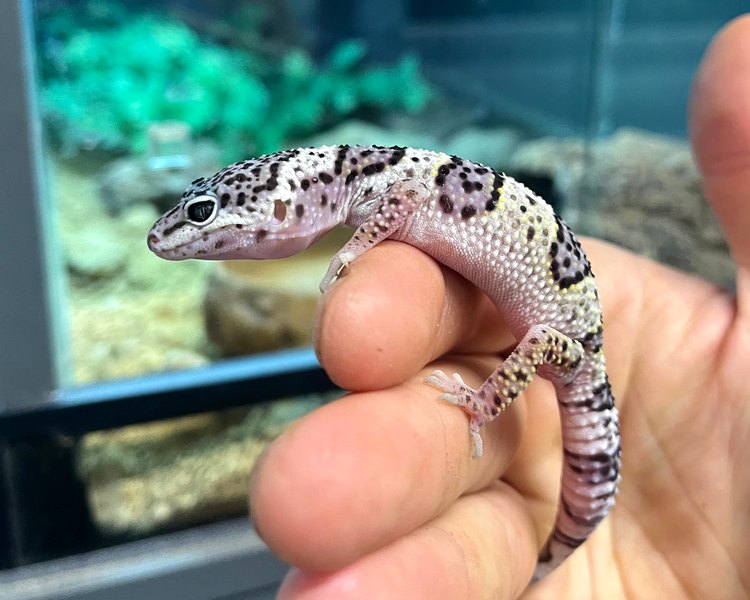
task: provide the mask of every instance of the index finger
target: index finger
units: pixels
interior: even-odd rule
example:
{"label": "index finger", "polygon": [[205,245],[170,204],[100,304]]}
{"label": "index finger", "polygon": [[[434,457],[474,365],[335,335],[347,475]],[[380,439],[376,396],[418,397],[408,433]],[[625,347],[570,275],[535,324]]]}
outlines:
{"label": "index finger", "polygon": [[485,295],[460,276],[412,246],[400,242],[386,241],[362,255],[343,274],[344,281],[337,282],[324,298],[320,309],[315,344],[320,361],[333,381],[345,389],[355,391],[381,389],[403,382],[434,359],[448,352],[496,353],[512,345],[515,340],[497,310]]}

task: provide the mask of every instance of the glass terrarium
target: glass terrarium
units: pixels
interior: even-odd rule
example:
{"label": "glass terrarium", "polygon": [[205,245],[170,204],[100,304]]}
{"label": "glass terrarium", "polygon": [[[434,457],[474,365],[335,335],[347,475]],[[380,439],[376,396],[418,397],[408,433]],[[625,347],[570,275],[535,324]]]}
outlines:
{"label": "glass terrarium", "polygon": [[[35,540],[16,562],[29,562],[244,514],[248,473],[261,448],[294,419],[335,396],[309,348],[320,282],[332,254],[350,235],[337,229],[308,252],[282,261],[246,262],[162,261],[148,251],[145,236],[159,215],[176,204],[187,185],[231,162],[289,148],[335,144],[399,145],[441,151],[478,162],[514,176],[545,197],[577,231],[593,234],[731,287],[734,273],[720,231],[703,198],[686,131],[686,106],[691,78],[711,35],[746,7],[738,0],[688,4],[670,0],[588,0],[570,3],[513,0],[337,2],[330,0],[13,0],[30,31],[29,53],[18,61],[29,67],[38,178],[38,197],[51,321],[51,362],[58,366],[52,388],[23,407],[28,412],[51,410],[38,427],[8,432],[9,464],[35,464],[45,473],[63,474],[82,526],[57,545]],[[34,522],[33,504],[15,498],[26,523]],[[27,493],[38,498],[53,497],[44,486]]]}

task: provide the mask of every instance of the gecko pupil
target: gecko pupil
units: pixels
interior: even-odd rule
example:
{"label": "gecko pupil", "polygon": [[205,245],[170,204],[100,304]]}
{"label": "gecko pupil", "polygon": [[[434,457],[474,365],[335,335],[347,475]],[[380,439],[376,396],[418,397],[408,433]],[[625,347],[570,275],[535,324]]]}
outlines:
{"label": "gecko pupil", "polygon": [[214,202],[206,200],[206,201],[197,202],[189,206],[187,211],[189,219],[197,223],[201,223],[207,220],[211,215],[214,209]]}

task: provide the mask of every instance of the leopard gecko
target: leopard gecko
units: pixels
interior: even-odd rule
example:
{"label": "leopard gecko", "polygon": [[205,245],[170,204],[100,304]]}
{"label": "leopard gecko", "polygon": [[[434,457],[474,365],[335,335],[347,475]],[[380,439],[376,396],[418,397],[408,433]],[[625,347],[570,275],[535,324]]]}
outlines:
{"label": "leopard gecko", "polygon": [[539,556],[536,579],[548,573],[584,542],[613,506],[620,476],[620,440],[618,416],[605,368],[600,300],[590,264],[575,236],[548,203],[519,182],[488,167],[444,153],[401,147],[341,145],[287,150],[232,164],[210,177],[193,180],[178,205],[158,219],[147,237],[150,249],[164,259],[261,259],[286,257],[300,252],[338,224],[345,223],[356,230],[347,244],[335,255],[320,287],[325,292],[348,264],[386,238],[412,244],[481,288],[502,314],[519,343],[477,390],[466,385],[459,376],[436,371],[424,381],[442,392],[441,398],[462,407],[468,414],[474,457],[482,456],[481,426],[499,416],[527,387],[535,373],[551,381],[555,387],[562,427],[563,463],[560,499],[553,529]]}

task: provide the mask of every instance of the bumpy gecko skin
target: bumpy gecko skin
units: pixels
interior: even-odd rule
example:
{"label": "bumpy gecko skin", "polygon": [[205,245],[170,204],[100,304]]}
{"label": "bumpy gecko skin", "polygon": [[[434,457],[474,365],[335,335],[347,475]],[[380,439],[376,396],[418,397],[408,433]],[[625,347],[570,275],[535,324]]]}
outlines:
{"label": "bumpy gecko skin", "polygon": [[473,282],[494,302],[520,343],[477,390],[465,385],[458,374],[449,377],[438,370],[425,381],[442,392],[440,398],[459,405],[469,414],[475,457],[482,456],[481,426],[498,416],[525,390],[535,373],[550,380],[555,386],[562,423],[563,461],[561,496],[554,528],[538,559],[537,579],[552,570],[589,536],[613,505],[620,473],[620,441],[618,415],[605,370],[601,309],[591,267],[574,234],[546,202],[518,182],[487,167],[441,153],[398,147],[358,147],[346,145],[284,151],[231,165],[208,179],[198,179],[190,185],[179,204],[156,222],[148,237],[149,248],[162,258],[245,259],[279,258],[300,252],[339,223],[346,223],[357,231],[334,258],[320,286],[324,292],[345,266],[384,239],[400,240],[415,246]]}

